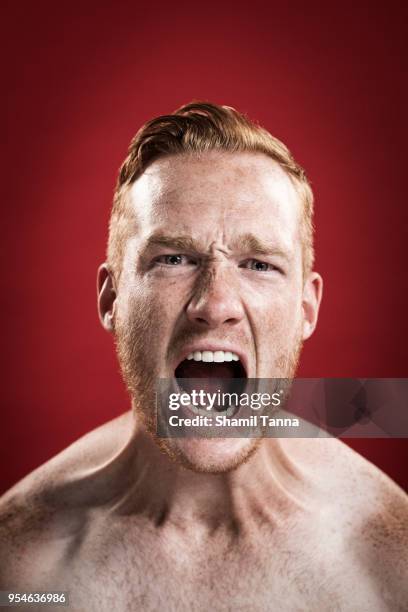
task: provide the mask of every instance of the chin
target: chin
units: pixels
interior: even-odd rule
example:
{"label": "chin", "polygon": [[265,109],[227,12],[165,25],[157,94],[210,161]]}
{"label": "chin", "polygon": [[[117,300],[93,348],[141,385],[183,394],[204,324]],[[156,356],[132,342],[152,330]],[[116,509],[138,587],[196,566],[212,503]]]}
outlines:
{"label": "chin", "polygon": [[195,472],[205,473],[220,474],[230,472],[247,462],[257,450],[260,443],[260,438],[214,438],[210,439],[196,438],[177,439],[156,439],[161,449],[174,461]]}

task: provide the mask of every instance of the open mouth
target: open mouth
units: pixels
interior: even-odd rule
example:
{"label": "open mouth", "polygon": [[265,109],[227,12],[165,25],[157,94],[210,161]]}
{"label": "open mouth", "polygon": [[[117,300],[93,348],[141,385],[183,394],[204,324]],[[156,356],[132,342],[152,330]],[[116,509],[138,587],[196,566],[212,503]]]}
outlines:
{"label": "open mouth", "polygon": [[245,369],[237,354],[227,351],[203,351],[192,352],[175,369],[175,379],[181,391],[187,393],[191,396],[194,391],[207,399],[209,393],[216,396],[212,409],[221,412],[228,411],[231,407],[230,396],[235,399],[235,394],[239,396],[245,390],[247,377]]}

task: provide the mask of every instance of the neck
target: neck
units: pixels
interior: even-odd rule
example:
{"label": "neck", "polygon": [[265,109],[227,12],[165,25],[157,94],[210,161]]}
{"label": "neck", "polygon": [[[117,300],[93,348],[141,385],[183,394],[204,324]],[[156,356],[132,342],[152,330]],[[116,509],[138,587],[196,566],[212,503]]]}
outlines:
{"label": "neck", "polygon": [[210,532],[224,525],[233,530],[242,531],[258,520],[278,523],[304,506],[306,480],[299,463],[291,456],[289,440],[275,439],[262,439],[256,452],[244,463],[231,471],[223,473],[198,473],[179,465],[162,452],[149,434],[134,420],[131,434],[113,458],[103,468],[105,475],[107,467],[112,475],[111,482],[115,483],[114,510],[119,513],[137,513],[146,515],[157,525],[194,525],[195,530],[200,527]]}

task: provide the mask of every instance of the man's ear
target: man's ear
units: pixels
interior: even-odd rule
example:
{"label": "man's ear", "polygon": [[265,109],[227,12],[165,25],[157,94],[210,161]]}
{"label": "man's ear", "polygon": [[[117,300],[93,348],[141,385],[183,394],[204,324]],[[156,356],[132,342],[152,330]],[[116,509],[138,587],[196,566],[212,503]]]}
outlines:
{"label": "man's ear", "polygon": [[117,295],[114,276],[108,264],[104,263],[98,268],[97,279],[97,300],[99,317],[102,325],[107,331],[112,332],[114,331],[114,318],[116,301]]}
{"label": "man's ear", "polygon": [[317,323],[320,305],[322,297],[323,287],[323,281],[321,276],[315,272],[311,272],[308,276],[304,284],[302,304],[304,318],[303,325],[303,340],[305,340],[311,336],[315,328]]}

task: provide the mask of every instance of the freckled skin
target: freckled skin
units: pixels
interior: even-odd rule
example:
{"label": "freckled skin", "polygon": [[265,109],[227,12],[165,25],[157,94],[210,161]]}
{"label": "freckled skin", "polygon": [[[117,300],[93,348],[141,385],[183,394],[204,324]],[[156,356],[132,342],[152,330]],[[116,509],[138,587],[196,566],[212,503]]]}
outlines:
{"label": "freckled skin", "polygon": [[[215,153],[199,158],[182,156],[157,160],[130,189],[130,205],[134,213],[136,230],[124,249],[123,270],[118,289],[115,323],[121,365],[139,413],[152,412],[152,391],[155,379],[172,377],[175,369],[169,366],[188,340],[228,340],[238,345],[248,356],[248,375],[254,378],[292,376],[303,335],[310,334],[315,320],[302,329],[302,255],[299,234],[300,203],[292,182],[276,163],[261,155],[239,154],[231,164],[231,157]],[[201,470],[211,455],[212,469],[228,468],[251,452],[258,442],[254,440],[230,440],[231,451],[223,463],[221,457],[214,462],[215,447],[221,448],[219,442],[173,440],[165,446]],[[234,243],[243,230],[269,242],[288,256],[282,272],[257,273],[239,265],[254,254],[243,250]],[[145,251],[146,239],[160,231],[172,236],[188,235],[199,244],[200,250],[188,255],[200,265],[164,266],[150,267],[153,259],[176,250],[161,246]],[[267,262],[281,266],[280,258],[270,257]],[[223,444],[223,454],[227,453],[229,445]]]}
{"label": "freckled skin", "polygon": [[[0,589],[69,590],[72,611],[154,610],[331,611],[401,611],[407,609],[407,499],[404,493],[378,470],[339,441],[331,438],[194,440],[159,441],[147,429],[153,427],[152,412],[154,384],[157,377],[172,377],[178,356],[190,340],[232,341],[246,355],[249,378],[287,377],[294,374],[301,345],[315,330],[321,295],[321,278],[313,272],[303,278],[299,229],[300,203],[292,182],[275,162],[261,154],[212,152],[196,156],[183,155],[157,159],[132,186],[129,194],[130,218],[121,276],[115,279],[104,264],[98,276],[100,318],[105,328],[114,333],[120,365],[133,402],[131,411],[87,435],[12,488],[0,503]],[[197,244],[187,251],[151,243],[152,236],[186,236]],[[273,254],[261,257],[252,244],[236,241],[244,232],[273,247]],[[166,254],[183,255],[176,265],[169,265]],[[268,263],[267,272],[254,269],[253,260]]]}

